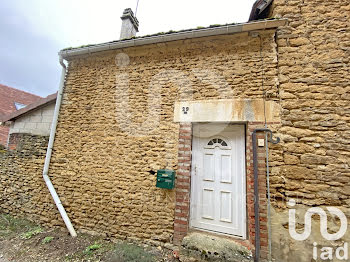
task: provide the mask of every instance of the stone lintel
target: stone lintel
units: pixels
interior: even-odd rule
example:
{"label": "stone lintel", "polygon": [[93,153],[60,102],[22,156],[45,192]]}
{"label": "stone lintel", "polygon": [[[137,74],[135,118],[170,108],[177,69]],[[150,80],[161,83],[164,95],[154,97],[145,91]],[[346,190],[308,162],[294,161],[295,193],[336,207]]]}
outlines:
{"label": "stone lintel", "polygon": [[[264,110],[264,99],[232,99],[228,100],[216,100],[194,101],[183,101],[175,103],[174,114],[174,122],[261,122],[265,121]],[[266,117],[267,122],[280,122],[280,105],[274,101],[265,101]]]}

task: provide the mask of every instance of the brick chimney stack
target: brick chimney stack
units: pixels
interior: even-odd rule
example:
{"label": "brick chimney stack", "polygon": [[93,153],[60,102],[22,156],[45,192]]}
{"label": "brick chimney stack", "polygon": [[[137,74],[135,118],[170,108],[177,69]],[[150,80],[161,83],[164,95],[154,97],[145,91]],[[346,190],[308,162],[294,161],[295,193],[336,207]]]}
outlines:
{"label": "brick chimney stack", "polygon": [[122,23],[122,24],[120,36],[120,40],[124,39],[128,39],[134,37],[138,31],[138,29],[139,23],[137,19],[134,15],[133,10],[132,12],[131,8],[126,8],[124,11],[122,17],[121,15]]}

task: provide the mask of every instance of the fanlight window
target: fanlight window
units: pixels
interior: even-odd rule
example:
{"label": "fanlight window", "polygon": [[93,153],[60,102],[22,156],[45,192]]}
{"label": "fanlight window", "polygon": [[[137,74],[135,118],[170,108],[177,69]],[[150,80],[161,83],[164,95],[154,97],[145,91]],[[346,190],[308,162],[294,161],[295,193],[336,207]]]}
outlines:
{"label": "fanlight window", "polygon": [[213,147],[218,146],[227,147],[228,145],[223,139],[219,138],[213,138],[215,139],[211,139],[208,143],[207,145],[210,146],[215,146]]}

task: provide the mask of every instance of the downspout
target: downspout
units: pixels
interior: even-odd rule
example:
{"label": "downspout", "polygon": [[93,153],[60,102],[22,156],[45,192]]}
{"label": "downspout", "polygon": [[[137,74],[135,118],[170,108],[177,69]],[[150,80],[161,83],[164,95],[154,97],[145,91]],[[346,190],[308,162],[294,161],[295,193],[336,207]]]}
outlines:
{"label": "downspout", "polygon": [[253,158],[254,180],[254,206],[255,228],[255,255],[254,260],[255,262],[259,262],[260,258],[260,227],[259,206],[259,201],[258,180],[258,165],[257,152],[256,133],[259,132],[266,132],[270,134],[269,138],[269,142],[276,144],[280,142],[280,138],[278,136],[275,141],[272,138],[272,132],[270,129],[264,128],[259,128],[254,130],[252,134],[253,152]]}
{"label": "downspout", "polygon": [[[265,134],[265,139],[266,163],[266,174],[267,186],[267,190],[268,204],[267,209],[268,229],[268,261],[271,262],[272,260],[272,238],[271,219],[271,205],[270,186],[270,180],[269,161],[269,155],[268,140],[268,136],[266,132]],[[265,123],[265,128],[267,128],[267,126]]]}
{"label": "downspout", "polygon": [[61,54],[59,57],[59,61],[62,67],[61,77],[60,80],[59,88],[57,96],[53,119],[51,127],[49,140],[46,155],[43,171],[43,177],[53,199],[68,230],[72,237],[76,237],[77,235],[73,226],[65,210],[55,189],[48,175],[48,173],[52,152],[56,131],[59,113],[62,100],[64,86],[65,82],[66,70],[66,66],[64,63]]}

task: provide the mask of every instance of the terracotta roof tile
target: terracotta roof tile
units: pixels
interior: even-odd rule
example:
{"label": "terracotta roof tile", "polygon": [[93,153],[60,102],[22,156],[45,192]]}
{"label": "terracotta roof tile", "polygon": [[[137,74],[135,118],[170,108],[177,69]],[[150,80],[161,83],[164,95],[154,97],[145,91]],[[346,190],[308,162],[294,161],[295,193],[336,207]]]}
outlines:
{"label": "terracotta roof tile", "polygon": [[28,105],[36,101],[41,98],[41,97],[27,92],[10,87],[0,84],[0,117],[11,113],[16,111],[15,102],[25,105]]}
{"label": "terracotta roof tile", "polygon": [[50,95],[45,98],[40,98],[42,99],[37,100],[33,103],[23,108],[12,113],[6,115],[1,118],[1,115],[0,118],[0,122],[4,122],[13,120],[21,116],[22,115],[46,105],[47,104],[52,102],[56,100],[57,96],[57,93],[55,93]]}

